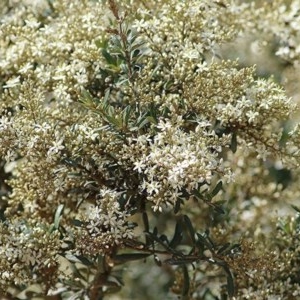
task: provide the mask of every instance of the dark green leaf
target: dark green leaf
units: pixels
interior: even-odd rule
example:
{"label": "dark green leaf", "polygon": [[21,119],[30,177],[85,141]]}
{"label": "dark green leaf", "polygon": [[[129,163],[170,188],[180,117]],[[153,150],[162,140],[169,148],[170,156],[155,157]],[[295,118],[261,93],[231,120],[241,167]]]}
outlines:
{"label": "dark green leaf", "polygon": [[149,223],[148,216],[146,212],[145,211],[142,215],[144,226],[146,232],[150,231],[149,230]]}
{"label": "dark green leaf", "polygon": [[190,287],[190,281],[187,267],[185,264],[183,267],[182,265],[183,273],[183,277],[184,281],[182,289],[182,296],[184,297],[188,296],[189,291]]}
{"label": "dark green leaf", "polygon": [[116,65],[116,58],[112,56],[112,55],[108,53],[106,49],[102,49],[102,54],[108,64],[115,65]]}
{"label": "dark green leaf", "polygon": [[69,260],[71,262],[77,263],[81,263],[87,266],[90,266],[94,264],[87,258],[83,256],[79,256],[67,253],[65,256],[65,258]]}
{"label": "dark green leaf", "polygon": [[300,208],[294,205],[291,205],[291,206],[296,212],[300,213]]}
{"label": "dark green leaf", "polygon": [[128,253],[124,254],[120,254],[115,256],[114,259],[115,264],[121,264],[125,263],[129,261],[140,260],[140,259],[144,259],[150,256],[152,254],[146,253]]}
{"label": "dark green leaf", "polygon": [[163,236],[162,234],[159,238],[162,242],[166,242],[168,245],[169,243],[167,236],[163,234]]}
{"label": "dark green leaf", "polygon": [[236,132],[233,132],[232,135],[231,143],[230,148],[233,153],[235,153],[237,149],[237,136]]}
{"label": "dark green leaf", "polygon": [[219,254],[223,254],[223,251],[224,253],[226,249],[227,251],[230,246],[230,243],[227,243],[223,245],[217,252]]}
{"label": "dark green leaf", "polygon": [[152,233],[148,232],[146,232],[146,235],[153,240],[152,241],[158,242],[157,243],[159,244],[168,251],[174,254],[177,254],[178,256],[179,253],[173,249],[168,245],[165,243],[158,237]]}
{"label": "dark green leaf", "polygon": [[184,214],[183,219],[187,227],[191,238],[193,243],[195,243],[196,242],[195,237],[195,232],[192,224],[190,219],[186,214],[185,216]]}
{"label": "dark green leaf", "polygon": [[234,280],[233,276],[228,266],[226,265],[224,265],[223,268],[225,271],[227,275],[227,290],[229,297],[233,297],[235,293],[235,289]]}
{"label": "dark green leaf", "polygon": [[[142,216],[144,225],[145,232],[149,232],[150,229],[149,224],[148,216],[146,212],[143,212]],[[151,240],[147,234],[145,237],[145,241],[146,245],[150,245],[151,244]]]}
{"label": "dark green leaf", "polygon": [[178,198],[175,203],[174,209],[174,213],[177,214],[179,212],[182,201],[180,198]]}
{"label": "dark green leaf", "polygon": [[161,261],[157,255],[154,255],[154,259],[155,263],[159,266],[162,266],[162,262]]}
{"label": "dark green leaf", "polygon": [[219,214],[225,214],[225,210],[223,209],[222,205],[216,204],[214,203],[212,204],[215,212]]}
{"label": "dark green leaf", "polygon": [[167,258],[164,262],[169,264],[172,265],[185,265],[194,263],[194,262],[198,260],[194,257],[190,258],[191,257],[187,257],[181,256],[183,257],[175,257],[168,259]]}
{"label": "dark green leaf", "polygon": [[222,181],[219,181],[215,188],[214,189],[211,193],[212,198],[213,197],[217,195],[222,188],[223,184]]}
{"label": "dark green leaf", "polygon": [[74,168],[78,167],[78,163],[74,160],[73,160],[70,158],[63,158],[62,160],[62,164],[63,163],[71,167],[76,167]]}
{"label": "dark green leaf", "polygon": [[207,241],[207,238],[198,233],[196,233],[196,234],[198,238],[196,242],[196,245],[199,246],[204,246],[204,248],[206,248],[212,251],[213,251],[214,246],[213,245],[208,239]]}
{"label": "dark green leaf", "polygon": [[183,233],[182,226],[180,221],[177,221],[175,228],[174,235],[169,245],[172,248],[174,248],[179,245],[183,237]]}
{"label": "dark green leaf", "polygon": [[80,226],[84,223],[82,222],[81,221],[77,219],[73,219],[72,221],[73,225],[77,227],[82,227]]}

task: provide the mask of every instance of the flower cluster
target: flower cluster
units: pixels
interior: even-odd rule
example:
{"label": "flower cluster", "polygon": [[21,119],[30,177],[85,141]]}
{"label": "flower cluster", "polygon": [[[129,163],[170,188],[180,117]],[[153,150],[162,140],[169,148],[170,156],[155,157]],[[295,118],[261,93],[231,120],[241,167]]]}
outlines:
{"label": "flower cluster", "polygon": [[[132,162],[134,166],[133,170],[137,171],[143,179],[139,187],[142,192],[145,191],[147,195],[147,200],[152,201],[154,210],[162,211],[162,205],[165,204],[174,206],[180,196],[183,189],[190,193],[193,189],[197,189],[199,184],[209,184],[216,173],[225,178],[231,179],[231,169],[222,167],[222,161],[219,157],[220,152],[230,143],[230,137],[225,136],[221,139],[217,137],[214,131],[209,130],[210,124],[207,122],[200,122],[193,131],[187,132],[183,130],[184,122],[181,118],[171,121],[167,120],[160,120],[156,127],[158,131],[156,135],[151,140],[150,136],[140,136],[134,140],[129,146],[124,146],[122,154],[123,158],[128,157]],[[206,151],[209,147],[210,151]]]}
{"label": "flower cluster", "polygon": [[102,252],[106,252],[111,251],[110,247],[121,246],[123,240],[132,239],[134,236],[133,227],[129,221],[130,214],[126,211],[122,211],[118,202],[118,198],[122,195],[114,191],[106,190],[101,190],[96,205],[86,205],[86,207],[82,207],[84,214],[81,227],[84,229],[76,233],[78,241],[77,251],[81,252],[88,255],[96,255]]}
{"label": "flower cluster", "polygon": [[51,232],[50,228],[45,224],[31,224],[24,221],[15,219],[11,222],[0,223],[1,239],[0,237],[1,275],[0,279],[1,285],[0,291],[4,291],[11,286],[15,286],[37,282],[45,286],[46,290],[56,282],[59,271],[58,254],[61,244],[58,232]]}

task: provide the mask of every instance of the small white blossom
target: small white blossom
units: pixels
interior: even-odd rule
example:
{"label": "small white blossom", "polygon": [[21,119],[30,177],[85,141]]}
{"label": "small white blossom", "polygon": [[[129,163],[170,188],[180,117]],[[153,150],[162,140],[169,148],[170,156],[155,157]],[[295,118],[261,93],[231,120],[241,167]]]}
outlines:
{"label": "small white blossom", "polygon": [[5,85],[2,87],[6,88],[10,88],[15,87],[19,85],[20,85],[20,76],[16,76],[18,77],[15,77],[7,81]]}

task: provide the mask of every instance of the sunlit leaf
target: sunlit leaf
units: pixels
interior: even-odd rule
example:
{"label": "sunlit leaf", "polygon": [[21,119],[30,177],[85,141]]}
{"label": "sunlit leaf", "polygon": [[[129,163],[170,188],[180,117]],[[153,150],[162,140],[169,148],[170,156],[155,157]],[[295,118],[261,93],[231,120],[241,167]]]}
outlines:
{"label": "sunlit leaf", "polygon": [[54,221],[54,225],[55,229],[58,229],[59,228],[59,224],[62,216],[64,205],[62,204],[60,204],[57,209],[55,213]]}

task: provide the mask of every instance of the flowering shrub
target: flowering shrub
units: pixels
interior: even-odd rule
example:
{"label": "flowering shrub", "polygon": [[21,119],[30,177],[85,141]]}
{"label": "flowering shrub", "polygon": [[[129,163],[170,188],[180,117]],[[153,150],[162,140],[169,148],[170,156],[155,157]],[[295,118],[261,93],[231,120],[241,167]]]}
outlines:
{"label": "flowering shrub", "polygon": [[[178,1],[174,0],[146,1],[41,0],[37,1],[16,0],[1,2],[0,53],[0,155],[1,159],[0,246],[0,293],[8,298],[25,299],[50,296],[56,299],[179,299],[291,299],[300,294],[299,277],[300,247],[299,239],[300,213],[297,203],[299,196],[300,129],[297,120],[297,94],[290,88],[286,69],[297,75],[299,56],[299,2],[279,0],[264,4],[246,1],[204,0]],[[243,44],[251,43],[260,46],[265,61],[280,60],[280,66],[273,66],[274,78],[269,74],[259,77],[253,62],[256,56],[249,53],[238,61]]]}

